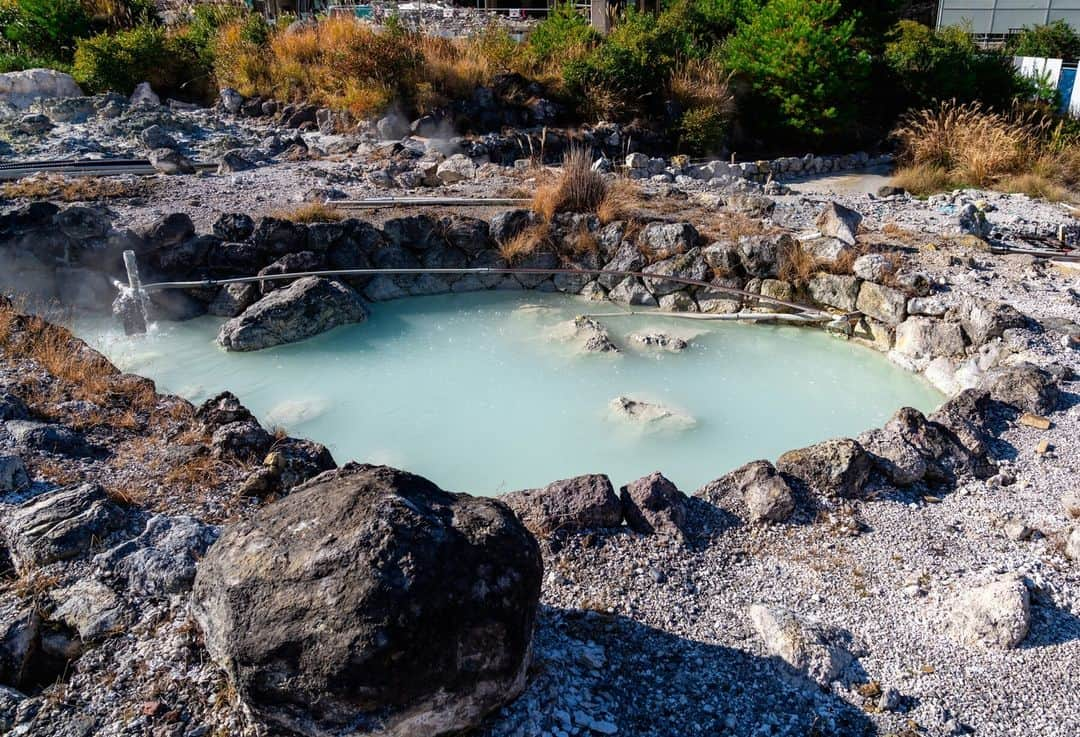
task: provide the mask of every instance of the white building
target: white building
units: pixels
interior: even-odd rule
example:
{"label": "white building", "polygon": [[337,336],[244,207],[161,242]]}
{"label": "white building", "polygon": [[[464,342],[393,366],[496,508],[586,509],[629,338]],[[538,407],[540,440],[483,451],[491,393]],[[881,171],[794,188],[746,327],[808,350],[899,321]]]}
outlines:
{"label": "white building", "polygon": [[955,25],[969,25],[976,36],[988,40],[1002,39],[1017,32],[1024,27],[1046,24],[1058,20],[1064,20],[1080,32],[1080,0],[939,0],[937,22],[938,28]]}

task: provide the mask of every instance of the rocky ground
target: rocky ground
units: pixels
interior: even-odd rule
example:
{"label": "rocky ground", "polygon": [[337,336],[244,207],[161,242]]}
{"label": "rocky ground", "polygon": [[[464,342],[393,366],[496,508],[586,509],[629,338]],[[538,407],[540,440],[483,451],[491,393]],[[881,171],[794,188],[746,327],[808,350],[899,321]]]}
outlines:
{"label": "rocky ground", "polygon": [[[606,153],[598,161],[638,183],[631,217],[666,227],[689,222],[708,244],[678,274],[723,257],[742,274],[737,286],[870,315],[851,335],[933,381],[953,398],[929,419],[902,411],[884,429],[796,451],[734,472],[699,490],[678,490],[658,474],[615,491],[605,477],[586,477],[503,498],[538,540],[543,576],[530,555],[531,540],[500,506],[456,500],[409,477],[349,468],[290,495],[301,482],[336,465],[320,445],[269,434],[230,396],[196,407],[115,370],[69,335],[5,305],[0,312],[0,475],[3,543],[11,562],[0,601],[0,730],[37,735],[349,734],[368,729],[350,710],[388,720],[400,734],[427,734],[472,723],[484,735],[1075,735],[1080,729],[1080,461],[1080,278],[1066,264],[989,249],[1028,246],[1023,237],[1061,233],[1074,243],[1080,222],[1062,205],[988,192],[958,192],[921,201],[902,193],[789,192],[780,182],[812,170],[835,173],[870,163],[870,157],[784,159],[733,166],[627,154],[623,132],[611,127],[584,132]],[[30,228],[43,253],[54,222],[71,244],[93,243],[129,228],[158,251],[183,255],[227,213],[265,215],[307,202],[375,196],[528,194],[549,175],[513,135],[454,140],[418,125],[414,135],[384,142],[378,126],[359,134],[319,131],[318,110],[250,116],[97,98],[42,105],[48,124],[10,115],[0,145],[5,160],[161,151],[218,166],[205,172],[141,180],[106,201],[100,215],[49,213],[30,227],[8,208],[4,228]],[[371,516],[391,521],[370,531],[394,563],[369,593],[337,580],[370,546],[313,514],[325,496],[353,515],[351,491],[357,484],[403,502]],[[408,609],[396,581],[413,576],[432,600],[422,549],[402,540],[437,529],[444,560],[469,559],[473,568],[437,569],[454,583],[454,613],[474,596],[495,619],[431,617],[429,608]],[[854,264],[786,283],[775,270],[780,234]],[[334,296],[345,321],[358,320],[369,285]],[[383,630],[333,618],[351,607],[365,609]],[[531,624],[538,594],[531,664],[513,633]],[[327,645],[345,631],[365,671]],[[384,674],[393,691],[366,682],[360,694],[348,690],[363,672]],[[327,283],[298,283],[269,295],[321,294]],[[317,622],[290,610],[312,589]],[[692,289],[682,309],[707,310],[706,294]],[[405,641],[434,626],[443,634],[417,648]],[[415,613],[403,635],[385,609]],[[424,691],[425,678],[446,689],[449,704]],[[10,205],[26,207],[30,190],[12,187]],[[395,658],[408,664],[409,682],[393,680]],[[162,228],[188,214],[177,242]],[[268,321],[253,313],[228,336]],[[383,227],[398,211],[364,217]],[[602,351],[602,326],[584,326]],[[303,576],[281,563],[304,558]],[[240,569],[262,584],[247,590]],[[465,587],[482,567],[484,584]],[[508,550],[521,558],[503,572]],[[523,692],[481,720],[482,712]]]}

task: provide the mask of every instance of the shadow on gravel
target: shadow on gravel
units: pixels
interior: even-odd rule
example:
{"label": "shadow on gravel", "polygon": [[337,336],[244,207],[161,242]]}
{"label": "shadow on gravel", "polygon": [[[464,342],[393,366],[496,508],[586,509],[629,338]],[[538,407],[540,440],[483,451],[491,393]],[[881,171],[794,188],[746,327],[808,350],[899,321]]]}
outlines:
{"label": "shadow on gravel", "polygon": [[1023,649],[1031,649],[1062,644],[1076,640],[1080,640],[1080,618],[1069,611],[1056,606],[1051,601],[1033,603],[1032,610],[1032,618],[1029,634],[1019,646]]}
{"label": "shadow on gravel", "polygon": [[[642,624],[624,616],[542,606],[535,645],[535,660],[527,692],[481,732],[486,735],[552,733],[562,712],[577,724],[577,713],[615,726],[618,734],[639,737],[678,737],[755,734],[853,737],[878,734],[874,724],[862,710],[794,675],[786,663],[733,648],[693,641]],[[579,726],[581,733],[589,734],[588,723]]]}

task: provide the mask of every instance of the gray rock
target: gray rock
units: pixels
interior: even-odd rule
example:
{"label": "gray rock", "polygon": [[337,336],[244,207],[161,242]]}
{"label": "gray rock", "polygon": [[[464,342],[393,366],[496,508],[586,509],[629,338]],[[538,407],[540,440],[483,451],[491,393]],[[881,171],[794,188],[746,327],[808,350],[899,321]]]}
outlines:
{"label": "gray rock", "polygon": [[656,533],[670,537],[683,538],[687,535],[687,497],[658,471],[624,486],[620,490],[623,516],[631,529],[642,534],[651,534]]}
{"label": "gray rock", "polygon": [[729,473],[726,478],[731,487],[739,494],[747,505],[750,523],[770,522],[784,522],[795,510],[795,500],[791,488],[771,463],[766,460],[759,460],[747,464]]}
{"label": "gray rock", "polygon": [[861,285],[856,305],[857,309],[864,314],[889,326],[894,327],[902,322],[906,316],[907,297],[903,292],[883,285],[868,281],[864,281]]}
{"label": "gray rock", "polygon": [[988,389],[992,398],[1018,408],[1023,411],[1038,415],[1050,414],[1056,409],[1060,401],[1061,393],[1056,380],[1050,372],[1028,363],[994,369],[983,382],[983,388]]}
{"label": "gray rock", "polygon": [[255,222],[249,215],[242,213],[226,213],[219,216],[212,226],[213,232],[225,241],[238,242],[247,240],[253,233],[255,229]]}
{"label": "gray rock", "polygon": [[853,264],[853,271],[856,276],[864,280],[881,283],[894,271],[892,262],[882,254],[872,253],[857,257]]}
{"label": "gray rock", "polygon": [[41,617],[34,602],[28,602],[8,612],[0,622],[0,682],[22,688],[30,679],[32,668],[32,660],[40,635]]}
{"label": "gray rock", "polygon": [[946,318],[958,320],[973,347],[977,348],[991,340],[1001,337],[1005,330],[1012,328],[1019,328],[1027,326],[1027,318],[1012,306],[1003,303],[966,296],[960,300],[958,305],[949,311]]}
{"label": "gray rock", "polygon": [[811,297],[815,302],[831,307],[846,311],[855,311],[860,285],[860,280],[854,276],[837,275],[824,272],[818,272],[812,276],[807,285]]}
{"label": "gray rock", "polygon": [[24,134],[37,136],[52,130],[54,125],[50,118],[43,114],[28,114],[19,118],[16,124],[16,129]]}
{"label": "gray rock", "polygon": [[780,658],[798,672],[823,688],[828,688],[833,681],[837,680],[855,659],[848,649],[850,638],[844,631],[816,620],[801,616],[785,608],[755,604],[749,608],[749,618],[769,654]]}
{"label": "gray rock", "polygon": [[25,420],[11,420],[4,423],[4,428],[18,446],[30,450],[36,450],[54,454],[75,457],[91,455],[92,450],[80,433],[63,425]]}
{"label": "gray rock", "polygon": [[83,642],[89,642],[108,636],[116,631],[127,622],[128,616],[122,601],[112,589],[97,579],[87,578],[78,581],[70,586],[50,592],[50,597],[59,604],[50,616],[51,620],[64,623],[75,631]]}
{"label": "gray rock", "polygon": [[842,438],[828,440],[805,448],[789,451],[780,456],[775,465],[781,472],[802,481],[810,492],[827,497],[854,497],[859,495],[868,479],[871,466],[870,456],[860,444],[853,439]]}
{"label": "gray rock", "polygon": [[647,429],[666,430],[683,430],[694,426],[697,422],[693,417],[683,411],[667,407],[660,404],[624,396],[618,396],[609,403],[609,410],[615,419],[631,423]]}
{"label": "gray rock", "polygon": [[689,343],[684,339],[664,333],[651,332],[649,333],[634,333],[628,336],[628,342],[646,349],[667,351],[670,352],[680,352],[689,347]]}
{"label": "gray rock", "polygon": [[317,277],[303,277],[284,289],[275,290],[223,325],[217,337],[218,344],[230,351],[249,351],[302,340],[344,324],[360,322],[366,319],[367,313],[358,294],[342,283]]}
{"label": "gray rock", "polygon": [[539,536],[547,536],[557,532],[574,533],[589,529],[618,528],[622,523],[622,507],[609,479],[603,475],[585,475],[554,482],[542,488],[512,492],[499,497],[499,501],[510,507],[532,533]]}
{"label": "gray rock", "polygon": [[440,182],[445,185],[475,179],[477,171],[476,164],[467,156],[463,154],[454,154],[438,165],[436,173]]}
{"label": "gray rock", "polygon": [[558,330],[564,334],[569,339],[579,344],[583,351],[591,353],[619,353],[619,349],[611,340],[607,329],[593,319],[583,316],[578,316],[562,326]]}
{"label": "gray rock", "polygon": [[[629,241],[623,241],[618,247],[608,264],[603,267],[603,271],[610,272],[639,272],[645,267],[645,260],[636,244]],[[613,273],[611,274],[602,274],[596,279],[605,289],[612,290],[623,281],[632,277],[624,277]]]}
{"label": "gray rock", "polygon": [[219,160],[217,173],[220,175],[236,173],[247,171],[255,168],[256,164],[244,155],[244,153],[238,150],[231,150],[224,153]]}
{"label": "gray rock", "polygon": [[[702,256],[700,249],[692,248],[685,253],[679,254],[646,266],[643,271],[657,277],[672,277],[702,281],[707,279],[709,272],[709,267]],[[657,297],[668,295],[685,288],[685,284],[667,279],[661,278],[645,278],[645,286]]]}
{"label": "gray rock", "polygon": [[752,235],[740,237],[738,243],[739,253],[743,267],[749,276],[760,278],[776,277],[781,253],[785,252],[796,247],[795,240],[785,233],[781,235]]}
{"label": "gray rock", "polygon": [[852,247],[856,243],[859,224],[861,223],[862,217],[859,213],[834,202],[828,202],[815,221],[820,232],[825,236],[835,238]]}
{"label": "gray rock", "polygon": [[168,149],[176,149],[178,145],[175,139],[171,136],[159,125],[152,125],[142,130],[139,134],[139,139],[147,148],[151,150],[167,148]]}
{"label": "gray rock", "polygon": [[971,203],[967,203],[961,208],[956,217],[957,230],[962,234],[968,234],[984,240],[990,236],[992,228],[984,212]]}
{"label": "gray rock", "polygon": [[951,636],[963,645],[986,650],[1010,650],[1020,644],[1027,635],[1030,627],[1030,595],[1021,576],[1014,574],[1007,574],[989,583],[961,593],[954,602],[949,613],[948,628]]}
{"label": "gray rock", "polygon": [[192,600],[193,612],[204,633],[208,652],[225,671],[242,702],[266,722],[307,736],[334,733],[451,735],[477,726],[485,716],[524,690],[543,567],[536,542],[506,506],[496,500],[443,492],[425,479],[385,467],[350,465],[320,477],[227,530],[199,564]]}
{"label": "gray rock", "polygon": [[210,444],[211,452],[214,457],[228,460],[239,459],[243,461],[254,461],[265,455],[273,442],[272,436],[253,419],[227,423],[217,428],[213,433]]}
{"label": "gray rock", "polygon": [[409,135],[409,125],[407,121],[399,115],[395,113],[391,113],[377,120],[376,127],[380,140],[397,141]]}
{"label": "gray rock", "polygon": [[148,159],[152,167],[157,171],[167,175],[192,174],[195,170],[192,162],[175,150],[168,148],[159,148],[149,152]]}
{"label": "gray rock", "polygon": [[96,556],[94,562],[98,568],[125,582],[129,591],[140,597],[164,597],[183,593],[190,590],[194,580],[197,562],[218,538],[220,529],[187,515],[178,516],[156,515],[148,521],[144,530],[138,536]]}
{"label": "gray rock", "polygon": [[27,109],[33,102],[43,99],[59,99],[84,96],[82,91],[71,75],[54,70],[38,68],[0,74],[0,102],[8,103],[19,109]]}
{"label": "gray rock", "polygon": [[126,528],[129,522],[127,513],[110,500],[101,486],[94,484],[81,484],[37,496],[12,510],[3,524],[3,536],[16,569],[22,572],[57,561],[81,557]]}
{"label": "gray rock", "polygon": [[654,222],[645,226],[637,237],[637,243],[640,249],[652,254],[654,258],[665,259],[675,255],[684,253],[696,247],[701,239],[696,229],[689,223],[684,222],[674,223],[666,223]]}
{"label": "gray rock", "polygon": [[630,305],[657,306],[657,300],[637,277],[629,276],[616,284],[609,292],[608,296],[612,301],[624,303]]}
{"label": "gray rock", "polygon": [[942,424],[929,420],[920,412],[912,408],[901,408],[881,429],[869,431],[860,436],[859,441],[871,455],[875,466],[890,482],[899,486],[906,486],[922,481],[932,484],[953,484],[961,475],[985,479],[995,472],[983,449],[970,450],[954,432]]}
{"label": "gray rock", "polygon": [[133,107],[142,105],[155,106],[161,105],[160,97],[154,92],[149,82],[145,82],[138,83],[129,99],[129,104]]}
{"label": "gray rock", "polygon": [[917,316],[908,318],[897,326],[895,336],[894,349],[899,353],[915,359],[927,359],[943,356],[947,357],[961,355],[965,350],[964,336],[958,324],[924,316]]}
{"label": "gray rock", "polygon": [[20,490],[30,485],[30,479],[22,460],[19,456],[11,455],[0,455],[0,493],[8,493]]}
{"label": "gray rock", "polygon": [[209,314],[224,317],[232,318],[238,316],[259,298],[259,290],[257,284],[247,283],[245,284],[230,284],[222,287],[215,298],[208,306],[207,310]]}
{"label": "gray rock", "polygon": [[244,103],[244,98],[239,92],[234,89],[226,87],[219,90],[219,104],[224,111],[232,115],[239,114]]}

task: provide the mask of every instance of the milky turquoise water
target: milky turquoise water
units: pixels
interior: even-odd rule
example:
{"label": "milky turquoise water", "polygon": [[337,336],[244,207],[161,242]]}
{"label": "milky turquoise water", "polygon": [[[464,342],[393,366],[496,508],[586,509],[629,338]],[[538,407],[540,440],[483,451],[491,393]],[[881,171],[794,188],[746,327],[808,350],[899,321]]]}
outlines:
{"label": "milky turquoise water", "polygon": [[[160,388],[197,402],[228,388],[265,423],[327,444],[340,464],[350,460],[390,464],[425,476],[448,490],[494,495],[584,473],[607,473],[616,486],[658,469],[688,492],[751,459],[774,458],[783,451],[839,435],[853,435],[883,422],[903,404],[930,411],[943,399],[932,387],[873,352],[812,330],[790,327],[679,320],[658,315],[598,317],[624,351],[620,356],[585,354],[553,335],[558,324],[584,312],[611,313],[619,308],[557,295],[485,292],[401,300],[373,305],[368,322],[340,328],[304,342],[248,354],[225,353],[213,343],[221,319],[211,318],[158,325],[150,335],[127,339],[111,321],[77,326],[79,332],[123,369],[153,378]],[[692,415],[696,423],[676,429],[644,428],[613,417],[607,405],[619,394],[657,402]],[[690,339],[690,348],[678,354],[637,352],[626,345],[626,334],[658,329]]]}

